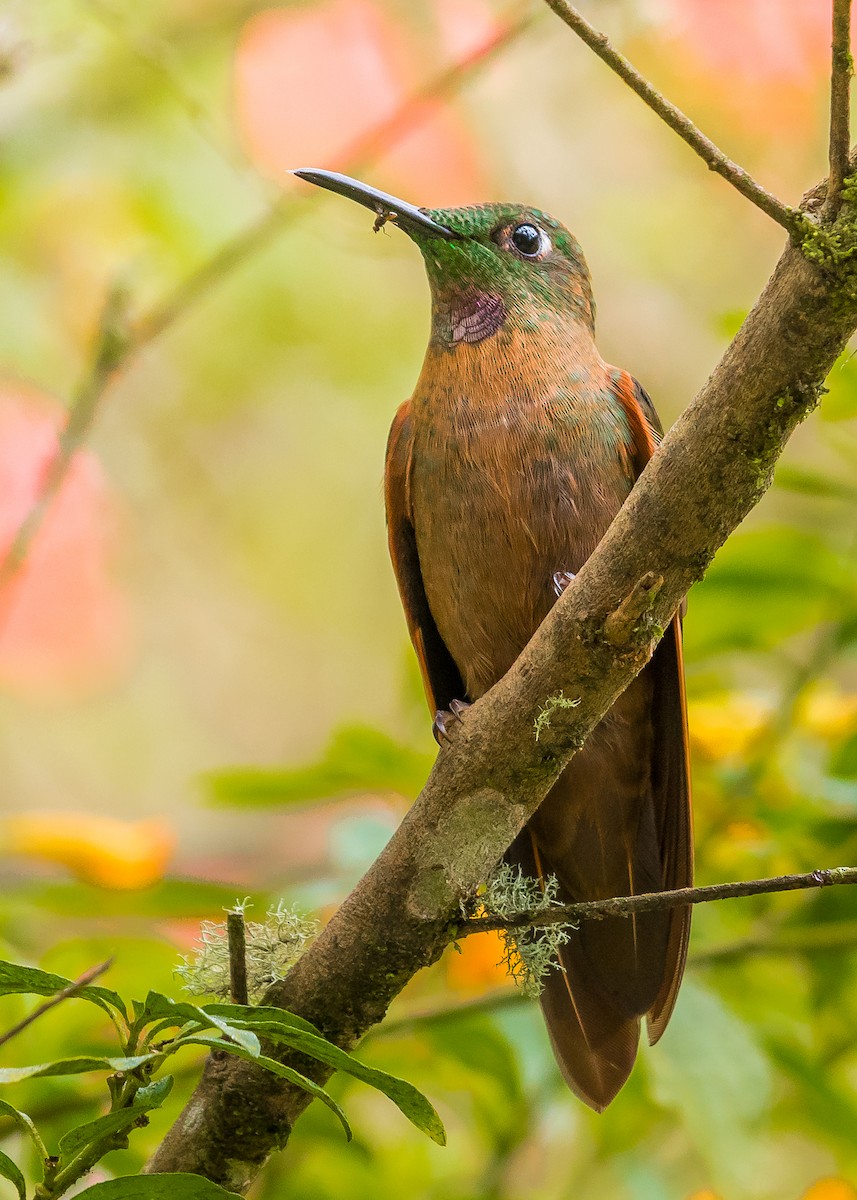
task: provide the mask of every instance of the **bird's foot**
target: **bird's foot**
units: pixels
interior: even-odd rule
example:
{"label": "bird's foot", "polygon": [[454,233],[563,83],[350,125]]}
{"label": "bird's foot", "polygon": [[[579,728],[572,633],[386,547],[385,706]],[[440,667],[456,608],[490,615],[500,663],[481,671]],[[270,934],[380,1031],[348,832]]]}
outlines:
{"label": "bird's foot", "polygon": [[567,571],[558,571],[553,574],[552,579],[553,586],[556,596],[560,597],[573,580],[576,578],[575,574]]}
{"label": "bird's foot", "polygon": [[448,710],[437,710],[432,726],[432,731],[436,741],[440,745],[449,740],[449,727],[451,720],[462,722],[464,712],[471,707],[469,702],[453,699],[450,703]]}

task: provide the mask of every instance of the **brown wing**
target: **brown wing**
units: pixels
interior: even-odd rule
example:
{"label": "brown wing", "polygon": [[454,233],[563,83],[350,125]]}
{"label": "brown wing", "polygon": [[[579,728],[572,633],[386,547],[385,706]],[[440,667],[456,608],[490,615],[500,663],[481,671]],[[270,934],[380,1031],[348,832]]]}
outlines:
{"label": "brown wing", "polygon": [[[680,618],[676,616],[649,664],[588,739],[507,856],[532,875],[556,874],[562,900],[582,900],[690,886],[692,879],[692,843],[686,717],[682,663]],[[683,972],[689,935],[690,909],[582,924],[559,954],[562,969],[548,975],[541,1003],[557,1059],[569,1086],[597,1111],[604,1108],[623,1085],[635,1061],[641,1016],[646,1015],[650,1042],[658,1040],[669,1019]],[[614,387],[627,413],[634,443],[633,464],[638,475],[653,452],[661,430],[650,399],[628,374],[616,372]]]}
{"label": "brown wing", "polygon": [[388,439],[385,468],[385,500],[390,554],[409,631],[418,659],[429,706],[432,712],[448,708],[452,699],[465,699],[465,690],[459,671],[438,631],[430,610],[422,578],[411,511],[410,494],[410,478],[412,447],[410,401],[401,404],[393,422]]}
{"label": "brown wing", "polygon": [[[652,759],[652,785],[662,873],[660,887],[669,890],[693,886],[693,837],[689,743],[682,644],[682,619],[686,606],[684,601],[656,650],[648,670],[654,677],[654,705],[653,718],[655,741]],[[650,1045],[656,1043],[665,1029],[674,1006],[684,969],[689,939],[692,907],[671,913],[665,973],[660,990],[647,1015],[647,1028]],[[616,384],[616,391],[634,429],[642,416],[645,426],[645,446],[641,445],[637,465],[639,474],[662,439],[663,430],[652,400],[639,382],[626,372],[620,372]]]}

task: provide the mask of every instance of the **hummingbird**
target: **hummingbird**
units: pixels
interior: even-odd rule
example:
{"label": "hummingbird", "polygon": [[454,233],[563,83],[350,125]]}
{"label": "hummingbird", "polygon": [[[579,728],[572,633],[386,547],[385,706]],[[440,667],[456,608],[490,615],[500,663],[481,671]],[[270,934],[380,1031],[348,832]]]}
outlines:
{"label": "hummingbird", "polygon": [[[536,208],[506,202],[447,209],[422,209],[336,172],[301,168],[296,176],[362,204],[376,213],[375,229],[389,222],[406,232],[422,253],[431,291],[431,334],[414,394],[395,413],[386,451],[385,496],[389,546],[396,580],[439,741],[507,671],[603,536],[663,435],[648,393],[629,373],[604,362],[595,344],[592,283],[580,244],[562,224]],[[687,726],[680,616],[677,612],[650,660],[589,736],[507,852],[506,860],[542,883],[555,876],[560,902],[587,901],[691,886],[693,861]],[[643,1017],[651,1045],[661,1037],[673,1010],[686,959],[691,909],[584,922],[560,949],[558,967],[547,974],[540,1002],[557,1062],[570,1089],[594,1110],[603,1111],[624,1084],[634,1065]]]}

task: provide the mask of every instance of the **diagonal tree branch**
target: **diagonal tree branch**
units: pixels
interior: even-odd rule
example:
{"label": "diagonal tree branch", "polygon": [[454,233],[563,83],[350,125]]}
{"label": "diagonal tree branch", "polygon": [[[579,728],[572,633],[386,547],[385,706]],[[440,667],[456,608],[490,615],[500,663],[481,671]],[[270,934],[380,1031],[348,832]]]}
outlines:
{"label": "diagonal tree branch", "polygon": [[606,36],[597,30],[566,0],[545,0],[551,10],[674,131],[700,156],[710,169],[723,177],[746,198],[795,237],[805,236],[807,229],[806,219],[800,211],[785,204],[761,185],[743,168],[731,160],[676,106],[653,87],[622,54],[613,47]]}
{"label": "diagonal tree branch", "polygon": [[851,54],[851,0],[833,0],[832,17],[832,54],[830,98],[829,162],[830,166],[829,186],[826,210],[829,217],[834,217],[840,209],[842,187],[849,170],[850,138],[850,96],[851,80],[854,70]]}
{"label": "diagonal tree branch", "polygon": [[[390,1002],[414,974],[441,954],[462,907],[489,873],[576,750],[644,664],[688,589],[702,577],[716,550],[762,496],[789,435],[816,404],[827,373],[857,324],[857,213],[846,196],[839,219],[828,234],[806,218],[814,233],[799,247],[789,243],[761,297],[705,386],[667,435],[601,543],[506,676],[468,712],[441,753],[423,791],[378,860],[288,976],[265,999],[311,1019],[332,1041],[349,1048],[383,1016]],[[293,1123],[309,1102],[306,1093],[279,1084],[248,1063],[210,1060],[194,1095],[154,1158],[149,1171],[194,1171],[236,1191],[244,1191],[272,1150],[285,1144]],[[634,622],[625,620],[644,582],[655,578],[647,610]],[[302,1065],[318,1081],[328,1077],[326,1067]],[[554,703],[559,695],[579,701],[572,706]]]}

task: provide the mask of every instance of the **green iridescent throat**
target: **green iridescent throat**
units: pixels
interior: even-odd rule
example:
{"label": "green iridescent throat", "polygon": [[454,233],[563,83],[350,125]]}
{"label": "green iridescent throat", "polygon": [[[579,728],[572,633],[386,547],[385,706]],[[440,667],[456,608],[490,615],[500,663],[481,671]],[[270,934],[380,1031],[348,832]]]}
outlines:
{"label": "green iridescent throat", "polygon": [[[449,341],[457,312],[465,305],[474,305],[480,296],[497,298],[505,310],[504,324],[520,329],[532,329],[546,320],[575,318],[594,328],[594,307],[588,269],[578,242],[560,223],[537,209],[511,204],[491,204],[464,208],[425,210],[434,221],[462,234],[461,240],[445,241],[414,231],[409,234],[422,251],[433,296],[433,335]],[[550,240],[550,249],[542,259],[529,259],[514,251],[508,237],[517,224],[535,224]]]}

